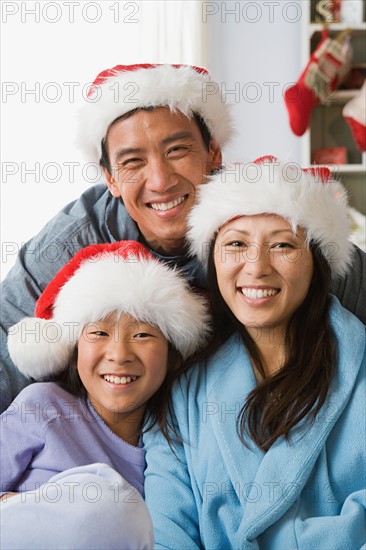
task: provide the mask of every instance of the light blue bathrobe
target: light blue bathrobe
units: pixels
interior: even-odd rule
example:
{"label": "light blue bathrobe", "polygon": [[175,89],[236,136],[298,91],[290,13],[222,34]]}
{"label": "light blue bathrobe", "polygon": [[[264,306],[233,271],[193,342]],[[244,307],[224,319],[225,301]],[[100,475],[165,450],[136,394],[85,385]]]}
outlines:
{"label": "light blue bathrobe", "polygon": [[281,438],[265,454],[253,445],[248,449],[240,442],[236,429],[236,419],[245,397],[254,387],[256,383],[248,356],[238,335],[234,335],[205,363],[194,366],[176,385],[174,395],[177,427],[185,443],[176,447],[174,455],[160,434],[145,434],[147,466],[145,485],[146,501],[151,513],[155,530],[156,548],[191,550],[201,548],[209,550],[244,549],[348,550],[366,548],[366,433],[365,326],[334,299],[331,312],[331,321],[339,342],[339,364],[327,400],[314,423],[299,426],[293,431],[290,443]]}

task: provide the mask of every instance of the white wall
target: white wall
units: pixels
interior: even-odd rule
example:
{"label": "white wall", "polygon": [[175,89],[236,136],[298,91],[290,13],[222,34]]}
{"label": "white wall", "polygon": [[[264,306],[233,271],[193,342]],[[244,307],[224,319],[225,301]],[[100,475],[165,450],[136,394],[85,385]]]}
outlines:
{"label": "white wall", "polygon": [[91,167],[85,166],[83,158],[74,143],[78,110],[84,102],[88,83],[102,70],[120,64],[149,63],[183,63],[201,65],[206,63],[202,47],[206,31],[203,27],[199,1],[150,1],[59,1],[1,1],[2,65],[2,165],[1,210],[1,279],[14,263],[16,254],[22,244],[37,233],[54,214],[98,180],[98,173]]}
{"label": "white wall", "polygon": [[[226,159],[250,161],[265,154],[272,154],[286,161],[301,162],[301,140],[293,135],[289,127],[287,113],[283,100],[283,90],[300,75],[301,63],[301,28],[308,4],[308,0],[297,1],[281,0],[273,1],[259,0],[235,2],[208,2],[203,6],[205,19],[210,23],[210,46],[209,68],[227,94],[227,99],[233,102],[238,136],[226,152]],[[228,92],[235,90],[235,94]]]}

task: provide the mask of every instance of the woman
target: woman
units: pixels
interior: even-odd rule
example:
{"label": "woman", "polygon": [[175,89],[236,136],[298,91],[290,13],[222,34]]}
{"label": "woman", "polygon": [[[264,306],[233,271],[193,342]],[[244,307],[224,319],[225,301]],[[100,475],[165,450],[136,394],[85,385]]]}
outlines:
{"label": "woman", "polygon": [[145,475],[145,493],[155,530],[156,547],[175,549],[256,549],[360,549],[366,542],[366,444],[365,328],[328,293],[330,277],[345,274],[349,268],[350,256],[349,227],[344,189],[325,172],[307,173],[270,157],[243,169],[237,182],[237,173],[218,175],[200,189],[199,200],[190,217],[191,250],[207,265],[216,328],[214,340],[203,357],[193,365],[186,365],[174,387],[173,399],[174,409],[170,446],[162,437],[146,434],[147,468]]}

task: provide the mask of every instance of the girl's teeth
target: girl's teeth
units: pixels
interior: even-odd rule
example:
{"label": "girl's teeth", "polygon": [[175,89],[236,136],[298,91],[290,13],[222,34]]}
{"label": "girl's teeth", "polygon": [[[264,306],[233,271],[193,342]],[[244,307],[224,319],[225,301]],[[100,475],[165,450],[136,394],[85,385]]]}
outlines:
{"label": "girl's teeth", "polygon": [[116,384],[119,384],[124,385],[136,380],[137,378],[137,376],[130,376],[124,377],[126,376],[120,377],[108,375],[104,375],[104,379],[109,382]]}
{"label": "girl's teeth", "polygon": [[246,297],[254,299],[260,299],[264,297],[268,297],[276,295],[279,291],[275,289],[260,289],[246,288],[242,288],[241,291]]}

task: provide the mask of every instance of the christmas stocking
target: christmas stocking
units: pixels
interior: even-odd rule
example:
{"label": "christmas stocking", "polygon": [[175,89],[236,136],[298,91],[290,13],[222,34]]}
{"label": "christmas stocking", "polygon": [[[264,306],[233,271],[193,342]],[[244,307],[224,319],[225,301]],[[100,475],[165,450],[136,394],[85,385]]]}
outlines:
{"label": "christmas stocking", "polygon": [[362,152],[366,152],[366,80],[362,87],[354,98],[349,101],[344,107],[342,113],[351,130],[355,142],[358,149]]}
{"label": "christmas stocking", "polygon": [[312,110],[318,103],[323,103],[326,99],[340,84],[350,69],[352,55],[352,51],[348,38],[350,34],[350,30],[343,31],[334,39],[329,38],[327,30],[323,29],[322,39],[313,53],[308,63],[296,84],[287,89],[284,96],[285,104],[287,108],[289,116],[290,126],[295,135],[302,136],[308,127]]}

